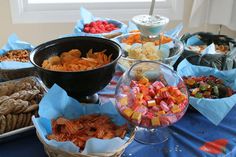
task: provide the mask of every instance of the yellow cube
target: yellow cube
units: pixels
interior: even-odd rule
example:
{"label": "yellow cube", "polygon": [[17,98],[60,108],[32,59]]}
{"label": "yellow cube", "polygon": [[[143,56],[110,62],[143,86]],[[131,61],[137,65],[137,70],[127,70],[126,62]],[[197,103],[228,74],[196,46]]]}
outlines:
{"label": "yellow cube", "polygon": [[159,117],[153,117],[151,120],[152,126],[159,126],[160,124],[160,122]]}
{"label": "yellow cube", "polygon": [[154,100],[151,100],[147,101],[148,108],[149,107],[157,106],[156,105],[156,101]]}
{"label": "yellow cube", "polygon": [[162,111],[158,111],[159,116],[160,115],[165,114],[165,111],[163,109]]}
{"label": "yellow cube", "polygon": [[176,113],[181,112],[181,110],[178,105],[174,105],[171,109],[172,113]]}
{"label": "yellow cube", "polygon": [[139,112],[135,112],[137,111],[133,112],[131,119],[139,123],[141,120],[142,114]]}
{"label": "yellow cube", "polygon": [[129,108],[126,108],[123,112],[123,113],[126,117],[130,118],[133,113],[133,110]]}
{"label": "yellow cube", "polygon": [[119,100],[120,105],[127,105],[128,103],[128,99],[126,95],[124,96],[122,96]]}

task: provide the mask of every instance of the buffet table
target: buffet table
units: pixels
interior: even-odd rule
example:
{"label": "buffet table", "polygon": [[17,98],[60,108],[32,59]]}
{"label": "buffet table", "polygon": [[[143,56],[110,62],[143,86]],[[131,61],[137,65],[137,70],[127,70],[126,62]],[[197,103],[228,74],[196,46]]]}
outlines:
{"label": "buffet table", "polygon": [[[232,157],[236,156],[236,116],[236,105],[220,124],[221,125],[216,126],[198,112],[189,110],[187,112],[181,120],[172,126],[168,127],[170,132],[170,135],[168,141],[161,144],[153,145],[146,145],[133,141],[128,147],[125,151],[122,156],[125,157],[151,157],[155,156],[162,157],[206,157],[210,156],[227,157]],[[47,155],[44,151],[43,146],[39,141],[35,133],[35,129],[31,131],[21,135],[16,138],[5,142],[1,142],[0,151],[0,157],[26,157],[30,156],[39,157],[46,157]],[[101,101],[107,101],[108,99],[113,97],[115,87],[118,80],[122,73],[121,71],[117,71],[110,84],[106,88],[99,92],[100,94]]]}
{"label": "buffet table", "polygon": [[[215,126],[212,124],[205,118],[197,112],[187,112],[185,116],[178,122],[174,125],[170,127],[171,135],[168,141],[162,144],[154,145],[145,145],[138,143],[135,141],[128,147],[122,156],[125,157],[151,157],[155,156],[162,157],[185,157],[206,157],[211,156],[228,157],[232,157],[236,156],[236,116],[236,107],[234,107],[227,116],[221,123],[219,126]],[[33,131],[23,136],[5,143],[1,143],[0,150],[0,157],[26,157],[30,156],[39,157],[45,157],[47,156],[44,152],[43,146],[42,145],[37,138],[35,133]],[[199,148],[208,142],[218,140],[220,139],[223,141],[228,141],[226,147],[222,146],[221,148],[222,152],[221,154],[213,154],[219,152],[211,147],[211,153],[207,153],[203,151],[199,150]]]}

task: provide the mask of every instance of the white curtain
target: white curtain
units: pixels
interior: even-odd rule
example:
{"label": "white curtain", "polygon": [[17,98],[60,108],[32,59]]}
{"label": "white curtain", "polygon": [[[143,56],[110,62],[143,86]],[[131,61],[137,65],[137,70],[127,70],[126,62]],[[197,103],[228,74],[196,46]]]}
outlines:
{"label": "white curtain", "polygon": [[190,26],[195,27],[207,24],[221,24],[227,27],[232,30],[235,30],[236,32],[236,0],[194,0],[190,18],[189,22]]}

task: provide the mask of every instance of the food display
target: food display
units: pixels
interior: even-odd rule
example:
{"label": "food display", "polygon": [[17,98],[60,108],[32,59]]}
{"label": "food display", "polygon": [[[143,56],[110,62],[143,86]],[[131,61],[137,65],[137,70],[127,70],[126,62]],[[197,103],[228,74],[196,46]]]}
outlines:
{"label": "food display", "polygon": [[121,88],[121,93],[118,97],[117,103],[118,105],[118,109],[123,116],[136,125],[145,127],[150,128],[169,125],[175,122],[180,118],[181,118],[185,109],[188,104],[188,100],[187,96],[182,93],[176,86],[172,86],[166,85],[161,81],[157,81],[151,82],[147,77],[143,77],[138,80],[132,80],[129,86],[123,85]]}
{"label": "food display", "polygon": [[116,137],[124,138],[127,132],[128,128],[127,124],[125,124],[121,126],[117,126],[117,125],[113,123],[111,118],[105,115],[97,114],[92,114],[88,115],[84,115],[76,119],[71,120],[60,117],[58,119],[52,120],[52,134],[46,136],[50,140],[54,139],[54,140],[62,142],[67,141],[71,141],[81,149],[79,150],[83,150],[85,146],[87,140],[91,139],[89,138],[110,139]]}
{"label": "food display", "polygon": [[114,30],[118,29],[118,27],[112,23],[107,22],[109,21],[102,20],[98,20],[96,21],[90,22],[89,24],[85,24],[84,27],[83,31],[87,33],[97,34],[104,33],[108,33]]}
{"label": "food display", "polygon": [[24,62],[28,62],[29,60],[29,53],[31,53],[27,50],[11,50],[7,52],[3,55],[0,55],[0,62],[5,61],[13,61]]}
{"label": "food display", "polygon": [[235,92],[229,87],[225,85],[223,80],[211,75],[212,76],[203,76],[195,77],[193,76],[183,77],[184,81],[186,84],[189,90],[190,95],[197,98],[208,98],[212,99],[223,98],[232,96]]}
{"label": "food display", "polygon": [[[128,45],[132,45],[136,43],[140,43],[143,44],[147,42],[148,41],[141,40],[141,34],[137,33],[133,34],[131,33],[127,38],[123,38],[121,41],[121,43],[124,43]],[[156,40],[152,43],[156,44],[154,45],[157,46],[161,44],[159,43],[164,44],[172,41],[172,39],[166,36],[160,35],[160,39],[158,40]]]}
{"label": "food display", "polygon": [[145,60],[160,60],[162,58],[162,54],[160,50],[156,48],[154,43],[152,42],[147,42],[142,45],[141,44],[133,46],[126,46],[126,49],[128,53],[128,57],[132,59]]}
{"label": "food display", "polygon": [[31,77],[27,77],[29,78],[19,79],[21,80],[11,81],[5,82],[0,84],[0,134],[1,134],[14,130],[31,125],[32,124],[31,119],[32,115],[38,116],[37,115],[39,105],[38,104],[40,101],[45,91],[43,87],[37,82],[35,78]]}
{"label": "food display", "polygon": [[[207,48],[208,45],[193,45],[191,46],[187,46],[186,49],[192,51],[199,53],[199,54],[203,52],[202,51],[206,48]],[[227,54],[229,51],[230,50],[228,45],[215,45],[215,49],[217,53],[223,54]]]}
{"label": "food display", "polygon": [[56,56],[52,56],[46,60],[43,61],[42,66],[44,68],[49,70],[58,71],[82,71],[94,69],[102,66],[107,64],[111,62],[111,60],[112,54],[108,56],[105,53],[106,50],[104,50],[100,52],[91,52],[94,50],[90,49],[89,51],[86,55],[86,57],[82,57],[81,54],[80,50],[76,49],[69,50],[71,51],[61,53],[59,56],[55,55]]}

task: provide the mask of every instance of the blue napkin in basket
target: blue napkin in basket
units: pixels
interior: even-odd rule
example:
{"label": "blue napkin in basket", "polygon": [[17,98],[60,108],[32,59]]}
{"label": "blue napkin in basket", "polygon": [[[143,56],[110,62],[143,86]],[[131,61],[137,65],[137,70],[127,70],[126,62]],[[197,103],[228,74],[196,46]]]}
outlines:
{"label": "blue napkin in basket", "polygon": [[[93,16],[91,12],[90,12],[86,9],[83,7],[81,7],[80,10],[81,20],[78,21],[75,26],[74,31],[75,34],[80,34],[82,32],[89,35],[90,36],[98,36],[102,37],[103,35],[107,35],[120,32],[122,33],[126,33],[125,32],[127,28],[126,24],[123,23],[117,20],[113,20],[108,18],[102,18]],[[87,33],[83,32],[84,25],[89,23],[93,21],[97,21],[98,20],[105,20],[109,22],[110,23],[112,23],[119,27],[119,29],[112,31],[108,33],[96,34]]]}
{"label": "blue napkin in basket", "polygon": [[[18,38],[16,34],[13,34],[9,36],[8,41],[0,50],[0,55],[4,55],[7,52],[11,50],[24,49],[31,51],[32,51],[33,47],[31,44],[24,41],[22,41]],[[4,62],[0,62],[0,69],[15,69],[26,68],[33,67],[33,65],[29,62],[24,62],[26,63],[21,62],[11,61],[2,61]]]}
{"label": "blue napkin in basket", "polygon": [[[204,116],[212,122],[213,124],[218,125],[224,118],[229,112],[236,103],[236,94],[235,94],[230,97],[223,98],[219,99],[210,99],[204,98],[200,99],[198,98],[190,97],[190,104]],[[226,85],[230,87],[234,90],[236,90],[236,69],[234,69],[226,71],[220,71],[214,68],[199,66],[193,65],[190,63],[185,59],[178,65],[177,69],[177,73],[181,76],[206,76],[213,75],[223,80]]]}
{"label": "blue napkin in basket", "polygon": [[[68,96],[66,92],[62,88],[55,84],[42,99],[39,105],[39,112],[40,118],[32,118],[34,124],[40,136],[47,144],[55,147],[59,149],[73,153],[78,153],[80,149],[75,145],[71,142],[58,142],[54,140],[49,140],[45,137],[52,132],[51,125],[51,119],[55,119],[61,116],[66,117],[64,118],[72,119],[80,117],[81,115],[97,113],[101,113],[110,116],[117,125],[121,125],[126,123],[125,119],[123,119],[117,111],[113,104],[110,102],[101,105],[95,104],[82,105],[76,100]],[[124,144],[128,140],[128,136],[123,139],[117,137],[112,139],[107,140],[103,140],[94,138],[89,139],[86,144],[85,148],[82,153],[85,154],[103,153],[114,152],[118,148]]]}

